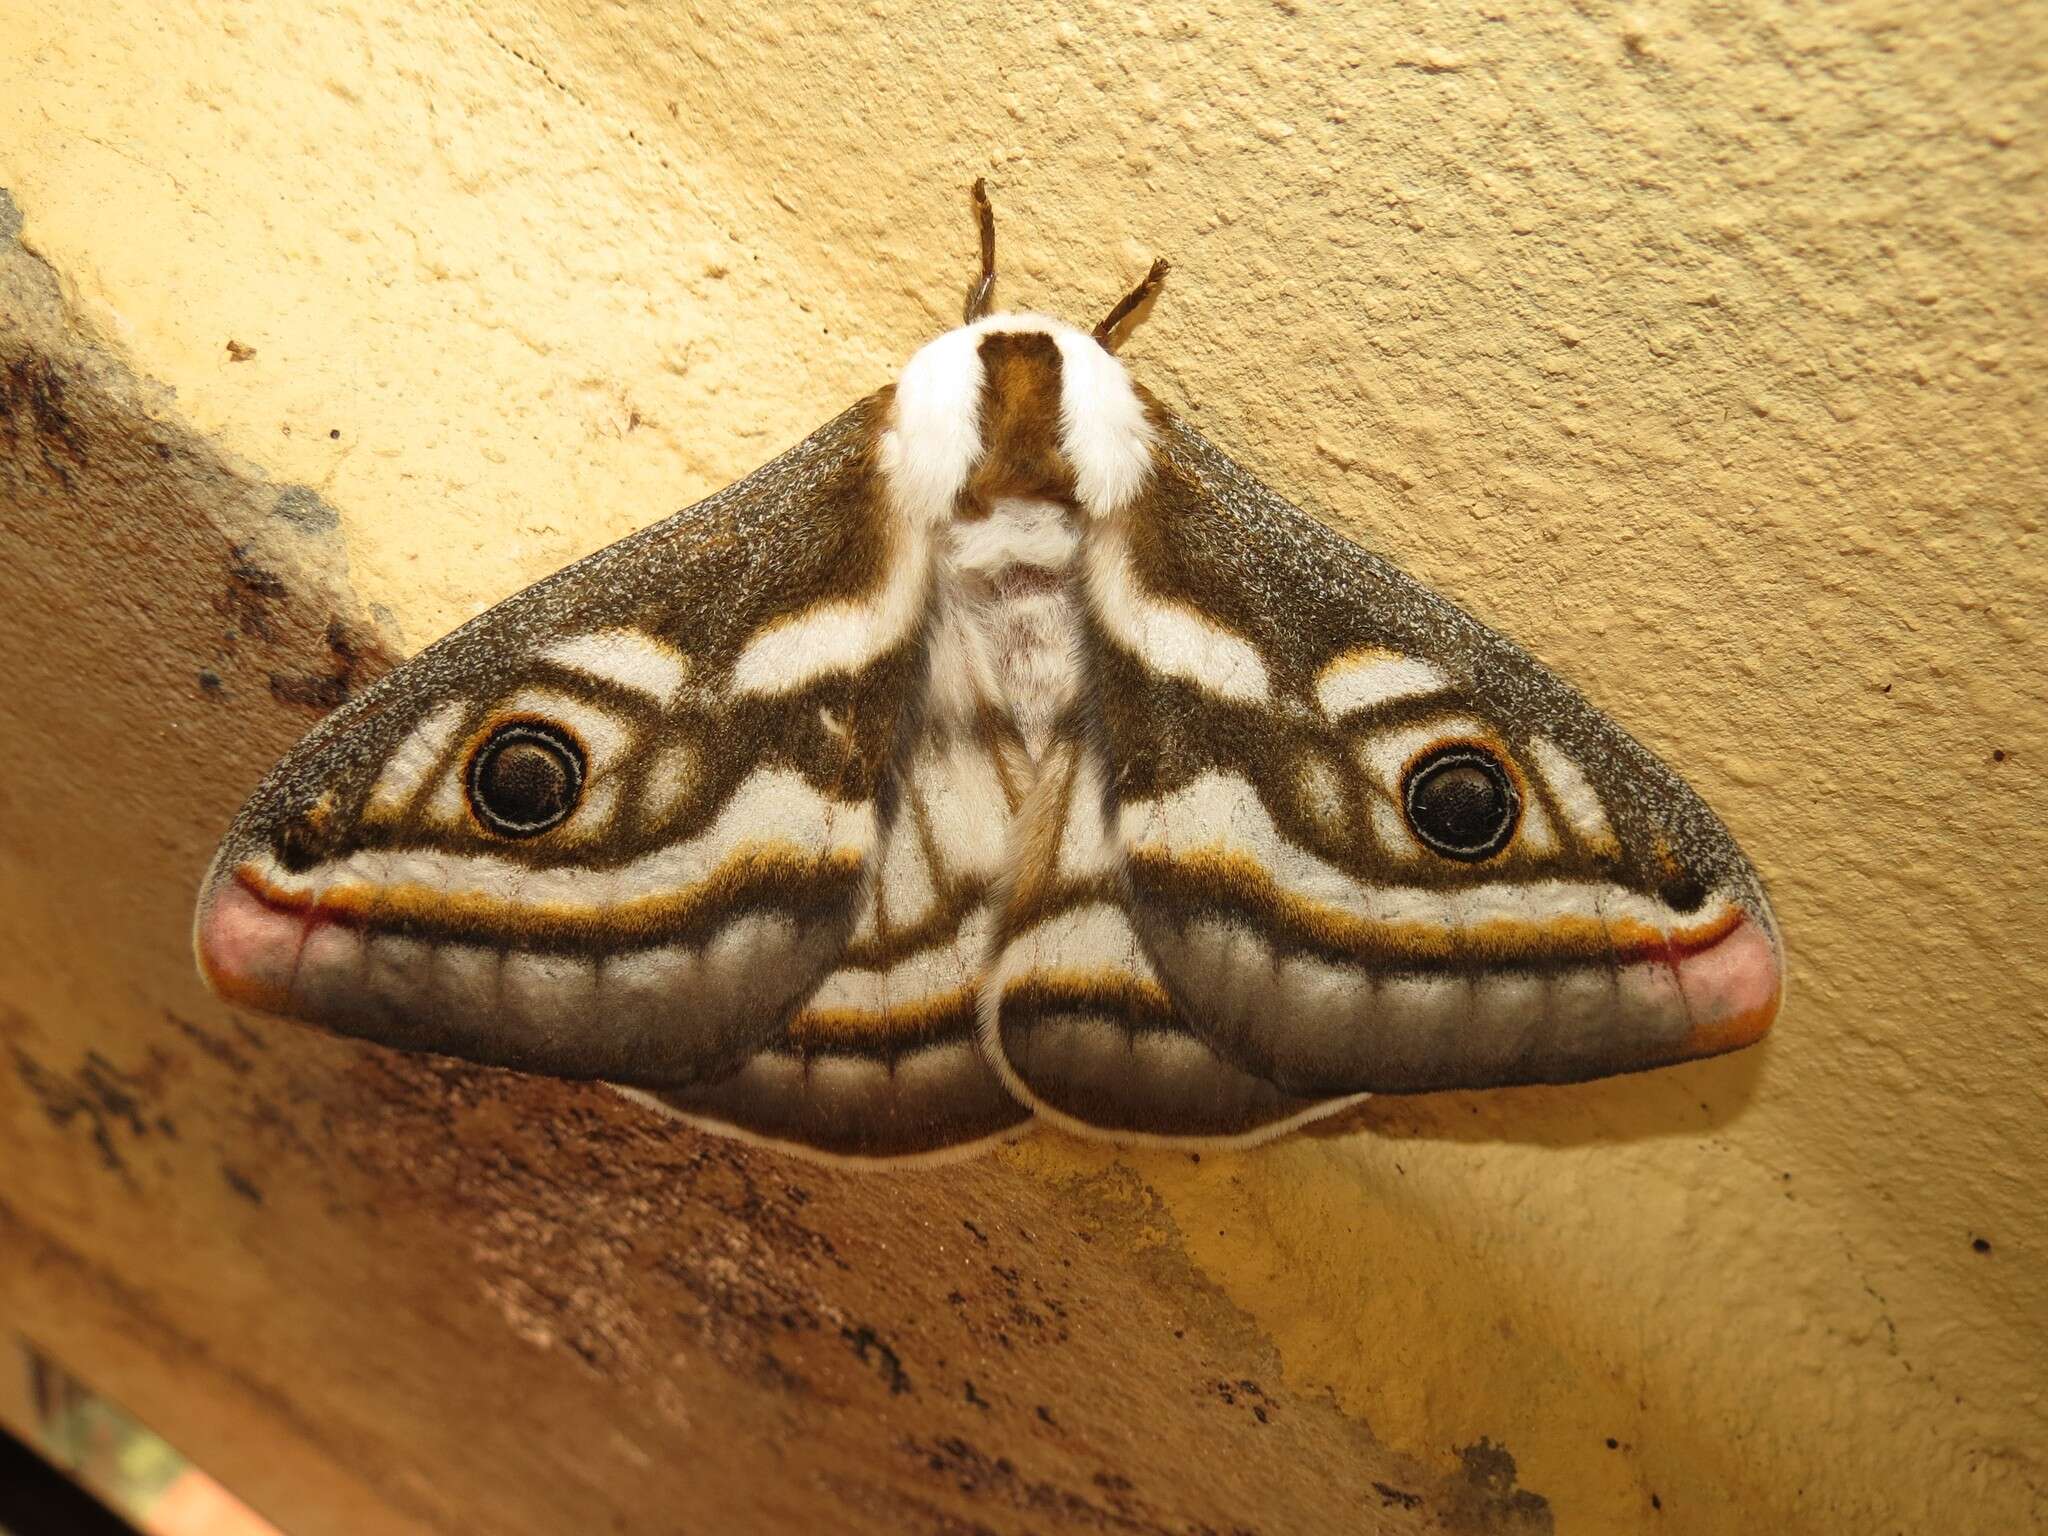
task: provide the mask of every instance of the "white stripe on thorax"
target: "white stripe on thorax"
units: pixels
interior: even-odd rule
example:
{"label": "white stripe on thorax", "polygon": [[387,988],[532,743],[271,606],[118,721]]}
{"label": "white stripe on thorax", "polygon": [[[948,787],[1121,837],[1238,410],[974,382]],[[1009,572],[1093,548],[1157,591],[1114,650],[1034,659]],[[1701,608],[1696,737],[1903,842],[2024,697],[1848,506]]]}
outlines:
{"label": "white stripe on thorax", "polygon": [[982,448],[979,415],[983,370],[977,347],[988,322],[957,328],[931,341],[913,356],[899,377],[891,406],[892,420],[881,441],[880,464],[894,510],[915,525],[931,528],[947,522]]}
{"label": "white stripe on thorax", "polygon": [[1061,325],[1050,332],[1059,348],[1062,362],[1062,447],[1074,473],[1077,496],[1084,510],[1099,520],[1123,511],[1152,474],[1153,427],[1121,364],[1092,335]]}

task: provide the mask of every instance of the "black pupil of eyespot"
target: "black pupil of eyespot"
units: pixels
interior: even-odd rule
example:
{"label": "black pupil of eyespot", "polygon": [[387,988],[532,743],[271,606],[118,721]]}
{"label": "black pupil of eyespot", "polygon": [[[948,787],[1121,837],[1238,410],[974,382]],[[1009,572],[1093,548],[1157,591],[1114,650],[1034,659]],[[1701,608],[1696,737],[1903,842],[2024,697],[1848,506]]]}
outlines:
{"label": "black pupil of eyespot", "polygon": [[1461,860],[1487,857],[1504,846],[1518,810],[1516,796],[1505,769],[1491,757],[1475,749],[1449,748],[1430,756],[1411,773],[1406,796],[1409,820],[1417,835],[1435,851]]}
{"label": "black pupil of eyespot", "polygon": [[487,789],[494,808],[507,820],[526,823],[547,820],[566,809],[568,782],[567,768],[556,751],[532,742],[514,742],[493,754],[487,778]]}
{"label": "black pupil of eyespot", "polygon": [[551,733],[532,726],[510,726],[484,748],[473,777],[473,795],[479,814],[494,830],[507,835],[531,835],[558,823],[573,809],[580,791],[581,764],[572,746]]}
{"label": "black pupil of eyespot", "polygon": [[1490,838],[1499,818],[1501,797],[1494,779],[1475,766],[1454,766],[1439,772],[1417,794],[1417,809],[1428,817],[1441,840],[1461,845],[1481,844]]}

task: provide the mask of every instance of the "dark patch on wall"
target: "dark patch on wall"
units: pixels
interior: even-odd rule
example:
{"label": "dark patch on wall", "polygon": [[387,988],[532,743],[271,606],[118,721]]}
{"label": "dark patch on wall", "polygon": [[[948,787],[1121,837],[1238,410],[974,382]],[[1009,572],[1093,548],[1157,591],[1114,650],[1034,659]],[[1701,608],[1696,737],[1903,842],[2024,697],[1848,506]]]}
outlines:
{"label": "dark patch on wall", "polygon": [[927,1471],[948,1480],[959,1492],[1042,1519],[1062,1529],[1128,1533],[1132,1536],[1183,1536],[1195,1530],[1208,1536],[1258,1536],[1257,1528],[1241,1524],[1192,1526],[1176,1518],[1162,1516],[1126,1476],[1105,1470],[1092,1474],[1088,1492],[1024,1473],[1008,1455],[988,1453],[962,1436],[946,1435],[927,1440],[908,1438],[899,1443],[899,1450],[921,1461]]}
{"label": "dark patch on wall", "polygon": [[164,1129],[151,1123],[147,1098],[153,1086],[149,1073],[130,1073],[116,1067],[98,1052],[90,1049],[74,1072],[65,1073],[44,1065],[18,1045],[9,1045],[16,1074],[47,1120],[60,1131],[78,1124],[85,1127],[102,1167],[133,1187],[133,1174],[124,1149],[126,1142],[144,1140]]}
{"label": "dark patch on wall", "polygon": [[230,545],[226,585],[218,606],[234,627],[228,638],[230,645],[241,634],[249,634],[265,641],[273,639],[270,605],[286,600],[290,593],[281,577],[258,562],[246,544]]}
{"label": "dark patch on wall", "polygon": [[1406,1509],[1414,1509],[1420,1507],[1424,1501],[1421,1495],[1407,1491],[1375,1479],[1371,1485],[1381,1498],[1383,1507],[1398,1507]]}
{"label": "dark patch on wall", "polygon": [[8,189],[0,186],[0,240],[13,241],[18,239],[24,224],[24,216]]}
{"label": "dark patch on wall", "polygon": [[903,1395],[913,1391],[913,1386],[896,1350],[871,1327],[863,1324],[840,1328],[841,1336],[862,1362],[874,1364],[885,1382],[891,1395]]}
{"label": "dark patch on wall", "polygon": [[324,636],[330,662],[322,671],[272,672],[269,676],[270,691],[279,702],[326,711],[348,701],[355,689],[387,671],[393,663],[372,635],[366,635],[339,618],[330,619]]}
{"label": "dark patch on wall", "polygon": [[1271,1423],[1271,1410],[1275,1405],[1256,1381],[1245,1379],[1216,1381],[1212,1389],[1216,1397],[1226,1406],[1246,1405],[1259,1425]]}
{"label": "dark patch on wall", "polygon": [[[268,670],[265,675],[269,692],[279,702],[324,713],[347,701],[356,691],[391,669],[397,661],[372,630],[337,616],[330,616],[320,637],[326,653],[321,664],[309,668]],[[249,542],[230,544],[224,583],[214,603],[228,624],[218,654],[223,666],[237,654],[245,637],[268,644],[283,644],[288,630],[304,628],[307,615],[292,612],[295,594],[269,560]],[[294,531],[329,540],[338,532],[338,514],[312,492],[288,487],[275,501],[272,511]],[[220,686],[220,670],[208,667],[216,682],[200,684],[211,693]]]}
{"label": "dark patch on wall", "polygon": [[1517,1486],[1518,1465],[1508,1449],[1483,1436],[1477,1443],[1459,1448],[1463,1484],[1473,1497],[1465,1501],[1465,1515],[1483,1520],[1482,1529],[1510,1532],[1551,1532],[1555,1526],[1546,1498]]}
{"label": "dark patch on wall", "polygon": [[252,1204],[260,1206],[265,1201],[261,1189],[248,1177],[230,1164],[223,1163],[220,1170],[224,1182],[233,1193]]}
{"label": "dark patch on wall", "polygon": [[66,405],[66,381],[55,365],[45,358],[26,356],[10,360],[0,374],[0,435],[4,435],[10,456],[23,460],[25,447],[32,447],[37,460],[63,490],[72,489],[72,471],[86,466],[85,437]]}
{"label": "dark patch on wall", "polygon": [[[1071,1338],[1068,1304],[1062,1295],[1049,1288],[1040,1274],[1021,1265],[990,1262],[986,1268],[992,1282],[986,1287],[952,1290],[945,1298],[976,1343],[992,1343],[1006,1350],[1021,1346],[1042,1348],[1064,1344]],[[988,1240],[984,1233],[969,1224],[969,1229],[984,1245]]]}
{"label": "dark patch on wall", "polygon": [[286,486],[279,492],[273,508],[274,515],[300,531],[315,535],[337,532],[340,526],[339,511],[311,488],[300,485]]}
{"label": "dark patch on wall", "polygon": [[245,1074],[251,1070],[252,1063],[249,1057],[229,1041],[193,1022],[167,1010],[164,1015],[168,1022],[212,1060],[239,1074]]}

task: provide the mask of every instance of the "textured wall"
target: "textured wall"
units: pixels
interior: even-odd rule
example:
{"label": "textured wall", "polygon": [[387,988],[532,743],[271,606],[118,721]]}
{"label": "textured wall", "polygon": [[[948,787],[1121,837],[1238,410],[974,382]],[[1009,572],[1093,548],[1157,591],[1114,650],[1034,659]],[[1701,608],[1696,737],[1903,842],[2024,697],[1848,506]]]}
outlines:
{"label": "textured wall", "polygon": [[986,173],[998,203],[1005,300],[1091,321],[1160,252],[1177,270],[1125,357],[1137,375],[1278,490],[1386,551],[1561,668],[1702,788],[1771,882],[1791,958],[1789,1004],[1763,1050],[1630,1082],[1373,1104],[1343,1129],[1245,1157],[1123,1157],[1047,1136],[1001,1155],[1002,1173],[1087,1205],[1112,1160],[1136,1171],[1170,1217],[1160,1237],[1256,1324],[1295,1391],[1327,1395],[1389,1448],[1444,1467],[1486,1437],[1571,1532],[2019,1528],[2048,1516],[2048,1087],[2043,501],[2048,281],[2041,87],[2048,9],[2006,3],[1413,7],[770,4],[737,23],[707,7],[538,3],[66,7],[0,0],[0,179],[75,307],[178,417],[238,458],[339,508],[353,590],[395,648],[412,649],[516,587],[750,469],[879,381],[956,312],[971,254],[964,185]]}

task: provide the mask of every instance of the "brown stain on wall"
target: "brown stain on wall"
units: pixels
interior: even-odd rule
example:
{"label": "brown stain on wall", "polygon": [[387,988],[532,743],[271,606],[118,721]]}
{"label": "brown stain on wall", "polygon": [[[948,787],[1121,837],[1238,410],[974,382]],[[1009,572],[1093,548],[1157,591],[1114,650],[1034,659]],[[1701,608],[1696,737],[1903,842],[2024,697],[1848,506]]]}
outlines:
{"label": "brown stain on wall", "polygon": [[[928,1229],[887,1225],[887,1196],[828,1186],[917,1263],[1010,1200],[1071,1229],[1121,1209],[1075,1309],[1164,1253],[1151,1296],[1199,1296],[1265,1364],[1143,1378],[1160,1400],[1259,1426],[1235,1380],[1329,1411],[1354,1508],[1400,1518],[1404,1495],[1472,1485],[1465,1447],[1504,1447],[1564,1531],[1919,1529],[1964,1508],[1990,1529],[2048,1518],[2047,1271],[2043,864],[2048,855],[2043,659],[2044,154],[2035,101],[2048,43],[2036,6],[1602,7],[1352,12],[1243,4],[862,11],[776,4],[716,25],[666,7],[496,6],[422,15],[369,1],[316,14],[258,6],[227,23],[118,5],[0,19],[1,173],[80,321],[146,378],[102,437],[78,426],[98,353],[10,352],[32,371],[9,385],[9,704],[46,761],[95,765],[38,792],[0,783],[8,955],[38,1065],[73,1082],[88,1047],[130,1072],[161,1037],[219,1067],[155,1015],[162,1004],[230,1039],[191,988],[181,924],[213,833],[315,705],[277,702],[269,679],[337,676],[326,634],[342,567],[396,655],[560,564],[745,472],[878,383],[953,316],[973,255],[964,187],[988,174],[1000,216],[1001,299],[1089,321],[1162,253],[1175,275],[1123,352],[1140,379],[1278,489],[1385,550],[1559,666],[1701,787],[1763,866],[1792,946],[1787,1013],[1761,1052],[1606,1085],[1371,1103],[1336,1130],[1247,1157],[1121,1156],[1044,1138],[969,1173]],[[689,1407],[693,1365],[783,1401],[785,1373],[882,1413],[901,1486],[779,1468],[762,1511],[827,1487],[862,1519],[1045,1527],[1066,1493],[1116,1515],[1096,1475],[1131,1477],[1148,1519],[1192,1507],[1116,1458],[1030,1458],[986,1433],[1006,1386],[916,1335],[957,1310],[922,1290],[768,1344],[681,1285],[692,1332],[642,1341],[600,1300],[669,1229],[592,1227],[623,1268],[583,1268],[567,1313],[531,1278],[583,1240],[582,1214],[521,1230],[461,1157],[535,1158],[540,1130],[464,1078],[359,1084],[360,1053],[296,1031],[275,1037],[243,1132],[206,1088],[169,1137],[115,1143],[221,1224],[192,1262],[233,1309],[299,1363],[372,1351],[392,1316],[452,1317],[478,1378],[399,1377],[412,1397],[485,1418],[533,1359],[580,1380],[574,1339],[624,1361],[649,1399]],[[0,1071],[0,1135],[36,1136],[39,1232],[102,1256],[162,1246],[163,1222],[111,1195],[82,1119],[59,1132]],[[425,1520],[441,1495],[374,1426],[378,1384],[360,1380],[307,1443],[384,1465],[390,1505]],[[339,1156],[386,1095],[408,1132],[452,1147],[412,1215],[385,1214],[406,1172]],[[318,1268],[263,1239],[306,1220],[360,1267],[339,1320],[289,1296]],[[249,540],[290,593],[271,639],[216,607]],[[98,522],[31,538],[16,509],[92,473]],[[438,1201],[499,1213],[517,1237],[428,1242]],[[647,1146],[571,1140],[566,1192]],[[220,1407],[203,1436],[267,1477],[250,1423]],[[519,1089],[526,1117],[598,1115],[586,1091]],[[283,486],[305,487],[336,519],[270,516]],[[1000,1310],[965,1317],[959,1336],[1002,1359]],[[1360,1424],[1420,1472],[1368,1471]],[[207,477],[216,449],[254,474],[247,496]],[[31,643],[27,613],[65,614],[61,651]],[[740,1216],[676,1231],[749,1249]],[[958,1419],[891,1419],[947,1390]],[[793,1422],[764,1410],[745,1430],[782,1445]],[[260,1209],[225,1182],[223,1160],[263,1190]],[[281,1178],[241,1141],[276,1136]]]}

